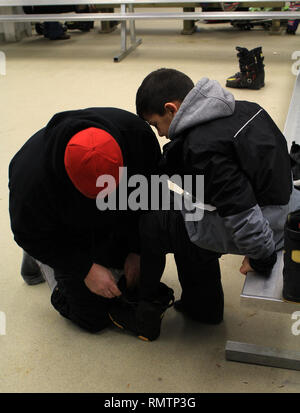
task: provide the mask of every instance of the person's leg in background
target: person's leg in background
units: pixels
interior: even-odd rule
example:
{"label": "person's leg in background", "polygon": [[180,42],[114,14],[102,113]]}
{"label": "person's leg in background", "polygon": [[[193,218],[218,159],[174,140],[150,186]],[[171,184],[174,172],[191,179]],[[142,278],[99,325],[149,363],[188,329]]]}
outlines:
{"label": "person's leg in background", "polygon": [[[58,22],[46,22],[42,24],[44,37],[53,40],[65,40],[71,38],[67,33],[66,35],[66,30],[62,24]],[[28,7],[24,9],[25,13],[30,14],[56,14],[75,11],[75,6],[36,6],[29,9]]]}
{"label": "person's leg in background", "polygon": [[66,40],[70,38],[70,36],[69,35],[65,33],[65,30],[62,24],[58,22],[45,22],[43,26],[44,28],[44,37],[49,39],[52,40]]}

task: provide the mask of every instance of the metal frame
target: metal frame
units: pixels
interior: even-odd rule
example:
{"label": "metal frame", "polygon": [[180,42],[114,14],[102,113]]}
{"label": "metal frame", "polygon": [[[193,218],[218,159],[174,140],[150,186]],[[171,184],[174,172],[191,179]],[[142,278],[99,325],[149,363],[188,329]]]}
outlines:
{"label": "metal frame", "polygon": [[[180,20],[193,22],[204,19],[223,20],[263,20],[267,19],[278,20],[300,19],[300,12],[292,11],[282,12],[278,11],[268,12],[198,12],[194,11],[178,12],[134,12],[134,5],[161,4],[178,4],[179,7],[185,4],[189,4],[200,5],[200,3],[194,3],[188,0],[93,0],[92,4],[99,5],[113,5],[121,9],[120,13],[86,13],[38,14],[34,15],[18,14],[0,14],[0,22],[3,22],[4,30],[7,40],[14,41],[19,37],[14,23],[27,23],[43,21],[114,21],[116,20],[121,22],[121,50],[119,54],[114,57],[114,62],[119,62],[126,56],[134,50],[142,43],[142,39],[136,39],[135,20]],[[1,13],[1,7],[9,7],[14,12],[14,7],[23,6],[45,5],[49,4],[47,0],[18,0],[12,1],[4,0],[0,0],[0,13]],[[53,0],[50,5],[63,5],[72,4],[81,5],[90,3],[84,0]],[[127,45],[127,34],[128,32],[127,21],[129,22],[130,46]],[[249,3],[264,3],[266,1],[248,0]],[[207,0],[206,3],[215,3],[215,0]],[[274,0],[265,0],[268,2],[274,3]],[[28,35],[29,28],[25,26]],[[229,0],[230,3],[235,0]],[[281,4],[282,0],[277,2]],[[7,9],[3,10],[7,13]]]}
{"label": "metal frame", "polygon": [[23,22],[46,21],[56,21],[60,20],[67,21],[109,21],[113,20],[124,21],[147,20],[203,20],[207,19],[220,20],[257,20],[274,19],[287,20],[300,18],[300,11],[289,11],[283,12],[279,11],[261,12],[138,12],[134,13],[133,11],[129,12],[125,11],[126,4],[121,5],[122,13],[83,13],[77,14],[73,13],[61,14],[40,14],[28,15],[22,14],[0,15],[0,22]]}
{"label": "metal frame", "polygon": [[[0,0],[0,6],[30,6],[53,5],[82,5],[86,4],[99,5],[112,5],[131,4],[135,5],[152,4],[166,4],[170,3],[174,4],[178,3],[178,7],[179,6],[186,3],[193,4],[199,4],[199,6],[204,3],[190,0],[115,0],[117,1],[110,0],[93,0],[90,2],[86,0],[51,0],[51,2],[47,0]],[[284,1],[276,0],[245,0],[239,2],[256,3],[264,3],[268,2],[273,3],[284,3]],[[205,0],[205,4],[208,3],[222,3],[221,1],[211,0]],[[226,0],[226,2],[231,3],[236,2],[236,0]]]}
{"label": "metal frame", "polygon": [[[287,140],[289,149],[294,141],[300,145],[300,73],[300,65],[298,62],[298,69],[295,68],[298,72],[289,108],[285,125],[284,130],[284,135]],[[292,56],[292,59],[300,59],[300,53],[296,51],[294,56]],[[294,65],[297,66],[297,60]]]}
{"label": "metal frame", "polygon": [[[277,261],[272,271],[271,275],[267,279],[261,275],[255,272],[249,272],[246,276],[243,288],[240,297],[241,305],[267,311],[293,314],[294,311],[300,311],[300,303],[287,302],[282,298],[283,278],[283,251],[277,252]],[[263,347],[252,344],[237,342],[227,341],[225,351],[226,359],[228,360],[241,362],[289,369],[300,370],[300,352],[296,351],[279,350],[274,348]],[[299,139],[300,133],[300,74],[298,73],[295,84],[283,133],[287,140],[288,146],[290,146],[293,140]]]}
{"label": "metal frame", "polygon": [[295,351],[281,350],[274,348],[259,346],[253,344],[243,343],[231,341],[227,341],[226,347],[226,351],[227,359],[234,361],[255,364],[272,367],[278,367],[288,369],[296,370],[300,370],[300,352]]}
{"label": "metal frame", "polygon": [[[134,50],[142,43],[142,39],[136,39],[135,23],[135,19],[129,20],[130,43],[130,47],[127,47],[127,19],[121,22],[121,53],[118,55],[114,57],[114,62],[119,62],[130,53]],[[133,15],[134,11],[133,6],[132,4],[126,5],[127,4],[122,4],[121,6],[121,10],[122,14],[126,14],[126,8],[128,7],[129,10]]]}
{"label": "metal frame", "polygon": [[283,249],[277,253],[277,261],[272,271],[271,275],[267,278],[255,272],[248,273],[246,277],[240,298],[241,305],[245,307],[250,307],[261,310],[273,312],[287,313],[291,314],[293,311],[300,310],[300,304],[288,302],[282,298],[283,280]]}
{"label": "metal frame", "polygon": [[[283,268],[283,251],[277,252],[277,261],[269,278],[266,278],[255,272],[249,272],[246,277],[240,298],[242,306],[250,307],[260,310],[292,314],[295,311],[300,311],[300,303],[287,302],[282,298],[283,276],[282,272]],[[231,341],[226,341],[225,356],[227,360],[253,364],[257,364],[266,366],[297,370],[300,370],[300,351],[291,351],[267,347],[258,346],[254,344]]]}

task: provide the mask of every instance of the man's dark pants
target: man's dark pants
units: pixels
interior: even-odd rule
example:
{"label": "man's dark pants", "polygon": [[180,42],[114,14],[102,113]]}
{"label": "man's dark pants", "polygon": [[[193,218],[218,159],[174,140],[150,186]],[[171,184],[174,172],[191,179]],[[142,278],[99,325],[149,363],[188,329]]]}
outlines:
{"label": "man's dark pants", "polygon": [[[57,269],[54,269],[55,278],[58,283],[51,295],[51,302],[55,309],[64,317],[70,320],[80,327],[92,333],[96,333],[111,324],[108,314],[108,310],[114,299],[109,299],[96,294],[90,291],[85,284],[83,280],[78,279],[70,274],[66,274]],[[109,268],[119,269],[123,269],[126,257],[129,254],[128,245],[124,240],[122,234],[110,234],[113,247],[107,252],[105,262],[101,260],[102,265]],[[125,277],[122,277],[118,284],[120,290],[124,291],[126,287]]]}
{"label": "man's dark pants", "polygon": [[[155,300],[160,280],[164,271],[166,259],[166,254],[173,252],[177,268],[179,280],[182,288],[181,300],[187,314],[192,318],[205,323],[219,323],[223,318],[224,300],[219,263],[220,254],[201,249],[190,241],[181,212],[173,210],[169,211],[148,211],[140,217],[141,269],[141,278],[139,287],[140,299],[150,301]],[[69,319],[79,326],[91,332],[97,332],[108,326],[110,322],[108,311],[113,299],[107,299],[91,292],[86,286],[84,282],[63,274],[55,269],[55,276],[58,283],[52,294],[51,300],[52,304],[61,315]],[[124,250],[125,243],[122,243],[123,250],[115,248],[112,256],[106,266],[114,268],[122,268],[127,254]],[[118,288],[125,290],[124,286]]]}
{"label": "man's dark pants", "polygon": [[[68,279],[64,280],[60,279],[51,296],[51,302],[55,309],[64,317],[70,320],[80,327],[92,333],[96,333],[109,325],[110,321],[108,315],[110,300],[93,293],[86,287],[83,281],[72,280]],[[61,275],[55,270],[55,277],[61,277]]]}

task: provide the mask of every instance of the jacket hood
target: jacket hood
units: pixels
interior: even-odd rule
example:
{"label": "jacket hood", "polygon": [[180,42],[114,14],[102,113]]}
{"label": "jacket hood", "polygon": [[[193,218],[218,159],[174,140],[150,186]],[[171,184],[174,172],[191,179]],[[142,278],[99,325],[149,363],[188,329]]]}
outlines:
{"label": "jacket hood", "polygon": [[168,134],[170,139],[172,139],[186,129],[202,123],[210,121],[215,119],[229,116],[233,114],[235,107],[235,99],[233,95],[225,89],[216,81],[203,77],[188,94],[183,101],[179,109],[171,123]]}

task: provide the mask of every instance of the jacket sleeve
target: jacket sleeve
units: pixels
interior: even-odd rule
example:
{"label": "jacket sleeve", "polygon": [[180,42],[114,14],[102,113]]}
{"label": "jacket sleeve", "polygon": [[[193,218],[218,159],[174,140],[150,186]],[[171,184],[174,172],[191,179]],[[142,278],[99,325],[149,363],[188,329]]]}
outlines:
{"label": "jacket sleeve", "polygon": [[222,217],[223,221],[229,235],[237,247],[241,254],[246,255],[255,260],[263,260],[267,259],[274,253],[275,245],[273,238],[273,232],[264,216],[256,200],[254,192],[250,182],[245,174],[239,167],[238,163],[226,153],[208,151],[196,152],[190,148],[187,152],[186,163],[191,165],[191,172],[194,174],[204,174],[204,201],[216,207],[219,215]]}
{"label": "jacket sleeve", "polygon": [[73,277],[82,280],[86,277],[93,263],[92,254],[93,241],[90,235],[86,233],[73,233],[72,236],[61,231],[54,231],[52,232],[43,232],[26,234],[16,232],[14,236],[15,241],[30,255],[39,261],[57,270],[68,278]]}

